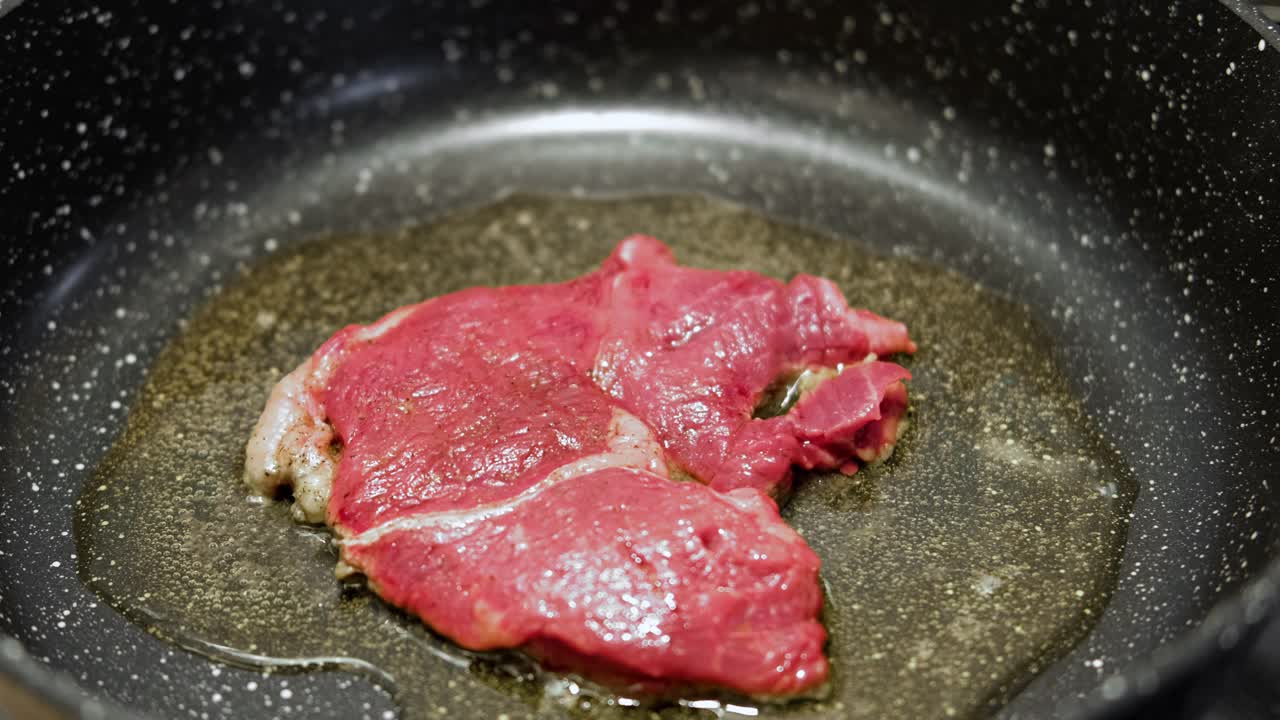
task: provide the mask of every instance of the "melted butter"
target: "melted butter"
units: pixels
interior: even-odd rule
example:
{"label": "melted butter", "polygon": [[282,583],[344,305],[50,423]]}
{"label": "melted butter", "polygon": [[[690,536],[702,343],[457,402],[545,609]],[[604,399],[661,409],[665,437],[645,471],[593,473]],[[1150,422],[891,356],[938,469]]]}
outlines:
{"label": "melted butter", "polygon": [[[456,214],[435,225],[374,237],[337,237],[309,241],[261,262],[207,304],[159,358],[118,440],[79,499],[76,527],[80,574],[112,606],[161,637],[225,663],[277,669],[362,672],[391,691],[409,720],[449,714],[482,717],[598,713],[626,718],[720,716],[958,717],[986,715],[1082,638],[1098,618],[1113,587],[1136,485],[1114,452],[1095,431],[1052,358],[1051,339],[1024,308],[945,270],[908,259],[888,258],[712,200],[693,197],[650,197],[605,201],[520,197]],[[463,652],[365,591],[334,581],[335,554],[325,531],[295,526],[284,503],[253,503],[240,481],[244,444],[271,386],[333,332],[349,322],[370,322],[394,307],[472,286],[563,280],[594,268],[621,238],[641,230],[670,242],[682,263],[714,268],[749,268],[783,278],[802,271],[834,279],[853,302],[907,323],[922,350],[904,363],[912,370],[910,427],[892,459],[853,476],[821,475],[802,480],[783,514],[822,556],[833,679],[826,698],[773,706],[713,696],[636,710],[634,700],[604,695],[578,679],[541,675],[519,656]]]}

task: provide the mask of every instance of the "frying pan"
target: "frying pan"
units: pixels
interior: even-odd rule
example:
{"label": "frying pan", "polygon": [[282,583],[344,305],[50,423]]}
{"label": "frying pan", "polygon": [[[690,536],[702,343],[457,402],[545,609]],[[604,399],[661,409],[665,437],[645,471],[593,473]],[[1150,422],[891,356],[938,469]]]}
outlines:
{"label": "frying pan", "polygon": [[[392,227],[512,192],[697,191],[949,267],[1032,307],[1091,416],[1131,466],[1139,488],[1117,586],[1103,618],[1081,643],[1042,672],[998,713],[1002,717],[1190,715],[1213,703],[1274,615],[1280,577],[1280,478],[1276,478],[1280,316],[1280,38],[1252,6],[1228,2],[786,2],[372,2],[55,3],[31,0],[0,18],[0,234],[6,245],[0,312],[0,695],[9,711],[103,717],[274,716],[259,698],[279,692],[281,679],[216,665],[154,639],[103,604],[76,579],[71,531],[74,497],[117,432],[148,364],[189,314],[240,268],[264,253],[261,237],[287,244],[330,232]],[[393,707],[371,684],[335,672],[289,677],[295,715],[374,716]],[[362,171],[386,156],[413,159],[412,167],[355,192]],[[716,167],[734,147],[747,149],[729,183]],[[430,198],[414,191],[432,179]]]}

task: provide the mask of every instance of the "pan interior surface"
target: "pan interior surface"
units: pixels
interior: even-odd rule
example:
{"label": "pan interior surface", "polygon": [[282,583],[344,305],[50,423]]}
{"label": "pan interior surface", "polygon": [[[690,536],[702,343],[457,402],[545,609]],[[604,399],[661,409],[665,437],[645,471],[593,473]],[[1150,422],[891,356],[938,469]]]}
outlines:
{"label": "pan interior surface", "polygon": [[[11,282],[0,299],[4,459],[0,480],[0,625],[38,661],[68,673],[87,690],[156,717],[384,716],[397,710],[378,671],[327,655],[301,662],[336,672],[264,672],[245,638],[218,649],[199,616],[145,618],[137,602],[130,623],[80,580],[123,582],[131,568],[98,569],[114,521],[95,469],[132,420],[135,434],[161,409],[141,406],[148,367],[173,381],[175,337],[190,358],[193,325],[256,333],[282,373],[338,324],[479,279],[502,282],[563,278],[589,265],[617,235],[627,207],[649,207],[627,231],[668,232],[684,258],[708,266],[838,275],[857,302],[920,324],[949,355],[987,335],[942,320],[966,306],[991,337],[1036,338],[1054,370],[1027,377],[1070,402],[1044,410],[1067,413],[1081,443],[1115,447],[1083,454],[1103,464],[1097,475],[1071,465],[1064,483],[1117,482],[1111,508],[1133,502],[1119,566],[1096,566],[1089,586],[1045,585],[1046,601],[1066,601],[1079,620],[1047,643],[1042,672],[997,712],[1007,717],[1058,716],[1113,674],[1199,623],[1211,606],[1267,565],[1277,549],[1274,417],[1277,408],[1274,215],[1276,61],[1234,15],[1215,3],[1046,6],[979,2],[944,13],[910,1],[850,10],[818,2],[792,13],[735,2],[661,11],[556,3],[535,13],[508,2],[471,10],[401,6],[342,12],[226,2],[222,9],[136,5],[112,13],[32,1],[4,18],[0,98],[16,104],[0,134],[16,165],[0,186],[9,251]],[[905,492],[931,462],[921,448],[945,440],[984,462],[1023,462],[1010,483],[1065,448],[1018,447],[1028,430],[986,413],[967,435],[929,436],[948,423],[948,397],[993,398],[920,355],[919,422],[897,463],[852,481],[815,477],[787,510],[794,523],[814,519],[813,543],[835,545],[902,501],[931,505],[944,519],[983,506],[972,522],[1026,519],[998,508],[1001,494]],[[244,278],[279,266],[309,243],[335,255],[401,244],[411,261],[449,258],[438,229],[466,221],[476,249],[521,262],[494,263],[479,277],[384,266],[387,296],[360,295],[378,276],[322,283],[333,298],[293,297],[316,307],[217,314],[223,293],[246,293]],[[462,673],[449,663],[473,662],[330,580],[324,536],[290,528],[277,506],[251,509],[276,536],[331,611],[361,607],[388,622],[382,631],[447,666],[433,714],[463,714],[474,700],[453,702],[450,678],[520,714],[579,710],[485,680],[521,667]],[[165,469],[189,495],[161,506],[190,512],[149,530],[215,526],[228,486],[204,487],[183,468],[216,468],[211,484],[237,476],[238,447],[172,443],[191,456],[128,457],[143,478]],[[253,363],[267,356],[212,343],[197,380],[229,371],[245,433],[273,375]],[[960,551],[922,544],[902,567],[904,580],[985,602],[1017,587],[1010,568],[972,579],[929,575],[930,554]],[[280,558],[231,538],[207,551],[233,568],[211,592],[227,593]],[[967,696],[958,712],[984,713],[1026,679],[1026,662]],[[828,564],[834,627],[854,626],[841,612],[857,572]],[[891,658],[904,674],[928,672],[930,647],[910,646]],[[866,607],[869,634],[914,616],[895,607]],[[799,705],[788,712],[877,713],[885,697],[858,706]],[[1111,699],[1156,686],[1150,682],[1105,685]],[[657,39],[676,21],[689,30],[678,48]],[[1015,390],[990,366],[978,369],[997,392]],[[858,684],[857,664],[840,660],[838,683]],[[945,677],[917,699],[940,709]],[[983,349],[1017,365],[1021,344]],[[139,622],[178,642],[204,643],[190,653],[148,633]],[[278,326],[279,318],[310,317],[295,335]],[[518,230],[519,211],[554,217]],[[211,607],[202,587],[189,587],[189,605]],[[861,265],[922,275],[857,274]],[[768,233],[812,246],[801,254]],[[197,406],[209,396],[160,398]],[[310,287],[276,278],[281,293]],[[238,667],[207,661],[239,654]]]}
{"label": "pan interior surface", "polygon": [[1052,342],[1028,311],[960,276],[910,258],[877,257],[855,246],[705,198],[660,196],[606,200],[519,197],[451,214],[438,223],[381,236],[332,237],[303,243],[247,271],[197,313],[180,338],[161,355],[131,412],[128,428],[79,502],[75,535],[81,574],[109,603],[156,634],[216,658],[272,670],[296,667],[306,658],[327,658],[323,665],[368,673],[396,697],[406,718],[430,718],[439,706],[468,717],[608,711],[626,718],[635,699],[587,689],[582,681],[538,675],[512,658],[463,653],[354,588],[344,592],[331,577],[335,557],[319,531],[294,527],[283,505],[249,505],[237,474],[243,445],[269,386],[336,328],[353,321],[369,322],[394,307],[466,287],[567,279],[596,265],[616,240],[640,229],[668,239],[682,259],[697,266],[747,268],[784,277],[822,267],[853,299],[906,321],[925,350],[910,361],[915,412],[893,462],[849,476],[819,475],[802,482],[785,515],[821,556],[834,679],[824,700],[772,707],[744,699],[695,696],[655,711],[665,717],[690,717],[717,706],[786,717],[984,717],[1081,638],[1099,617],[1114,586],[1135,488],[1127,467],[1091,425],[1050,353]]}

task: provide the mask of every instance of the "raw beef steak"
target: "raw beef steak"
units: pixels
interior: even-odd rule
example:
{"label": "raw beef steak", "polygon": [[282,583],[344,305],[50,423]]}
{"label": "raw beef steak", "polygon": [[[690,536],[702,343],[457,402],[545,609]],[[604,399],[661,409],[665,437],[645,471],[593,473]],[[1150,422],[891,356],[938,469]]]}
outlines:
{"label": "raw beef steak", "polygon": [[[785,284],[755,273],[680,268],[661,242],[638,235],[622,242],[599,270],[563,284],[471,289],[396,310],[374,324],[343,328],[276,386],[247,448],[246,482],[264,496],[292,486],[295,518],[330,524],[341,542],[340,573],[361,571],[377,593],[468,649],[522,648],[554,667],[649,693],[713,686],[769,697],[800,693],[823,683],[827,675],[816,555],[781,519],[773,498],[790,485],[792,468],[855,470],[892,452],[906,407],[905,369],[875,357],[915,349],[903,325],[849,306],[830,282],[804,274]],[[789,411],[766,420],[752,414],[771,384],[803,373],[810,382]]]}

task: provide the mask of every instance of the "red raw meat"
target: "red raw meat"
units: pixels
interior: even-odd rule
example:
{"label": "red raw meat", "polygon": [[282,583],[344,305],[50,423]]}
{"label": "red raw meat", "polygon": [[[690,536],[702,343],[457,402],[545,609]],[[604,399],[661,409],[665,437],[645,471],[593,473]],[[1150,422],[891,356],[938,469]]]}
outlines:
{"label": "red raw meat", "polygon": [[[807,445],[837,441],[848,445],[854,438],[800,434],[792,415],[772,420],[752,420],[752,414],[764,392],[776,379],[812,366],[830,367],[863,361],[869,356],[915,351],[904,326],[866,311],[851,311],[839,290],[825,279],[800,274],[787,285],[756,273],[701,270],[677,267],[668,248],[652,238],[634,237],[623,242],[602,271],[607,274],[619,260],[626,264],[613,278],[603,337],[597,351],[592,377],[606,393],[655,428],[670,458],[688,473],[720,490],[752,486],[773,494],[789,486],[791,465],[798,464],[810,469],[855,468],[852,451],[839,457],[810,452]],[[910,376],[903,368],[875,366],[869,383],[842,382],[843,402],[848,408],[860,402],[866,410],[832,427],[831,432],[848,434],[880,420],[877,410],[886,387]]]}
{"label": "red raw meat", "polygon": [[[638,235],[623,242],[597,272],[557,285],[473,289],[402,308],[371,325],[346,327],[276,387],[247,450],[246,481],[262,495],[292,484],[298,519],[327,522],[339,536],[343,571],[363,571],[375,591],[469,649],[523,647],[549,665],[650,692],[711,685],[771,697],[802,692],[826,681],[816,556],[782,520],[770,495],[786,491],[793,467],[853,470],[892,451],[906,407],[905,369],[873,357],[915,350],[903,325],[849,307],[830,282],[804,274],[785,284],[758,274],[681,268],[661,242]],[[821,367],[831,376],[778,418],[756,419],[751,416],[769,385],[783,377]]]}
{"label": "red raw meat", "polygon": [[552,485],[508,511],[443,531],[414,525],[382,535],[371,545],[347,544],[344,560],[363,569],[379,596],[411,610],[464,646],[475,649],[525,647],[551,667],[582,672],[608,684],[633,686],[647,692],[670,692],[673,687],[729,686],[750,693],[785,695],[809,688],[825,679],[824,630],[816,620],[822,600],[816,579],[819,561],[803,540],[780,521],[775,504],[756,491],[743,489],[721,494],[697,483],[678,483],[649,472],[625,468],[610,468]]}

